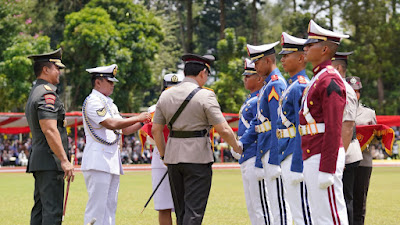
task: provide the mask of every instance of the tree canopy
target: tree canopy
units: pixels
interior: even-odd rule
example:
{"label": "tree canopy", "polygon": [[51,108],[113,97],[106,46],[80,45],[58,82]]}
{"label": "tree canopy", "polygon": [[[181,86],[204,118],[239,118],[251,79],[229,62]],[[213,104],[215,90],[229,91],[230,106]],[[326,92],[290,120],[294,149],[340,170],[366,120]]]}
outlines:
{"label": "tree canopy", "polygon": [[[179,58],[184,52],[216,55],[217,60],[213,69],[213,78],[208,83],[215,91],[224,112],[237,112],[247,93],[242,83],[243,61],[247,56],[245,47],[247,43],[257,45],[279,41],[282,30],[297,37],[306,38],[309,19],[313,19],[323,27],[351,35],[351,39],[342,41],[338,51],[355,51],[349,58],[348,75],[360,76],[363,86],[361,97],[362,102],[375,109],[378,114],[399,114],[400,110],[399,91],[400,79],[397,75],[400,71],[400,63],[398,43],[400,38],[400,23],[397,11],[399,7],[398,0],[385,1],[375,0],[306,0],[302,1],[290,0],[275,1],[257,0],[142,0],[136,1],[124,0],[0,0],[0,98],[7,99],[0,104],[0,111],[22,112],[32,83],[35,79],[32,69],[32,62],[25,57],[31,54],[41,53],[63,47],[63,61],[67,67],[63,72],[59,88],[60,94],[68,110],[80,110],[83,101],[91,89],[90,76],[84,69],[116,63],[119,67],[117,77],[120,81],[116,86],[112,97],[122,112],[137,112],[142,108],[155,103],[160,93],[163,74],[177,71],[181,62]],[[307,68],[308,76],[312,76],[310,64]]]}

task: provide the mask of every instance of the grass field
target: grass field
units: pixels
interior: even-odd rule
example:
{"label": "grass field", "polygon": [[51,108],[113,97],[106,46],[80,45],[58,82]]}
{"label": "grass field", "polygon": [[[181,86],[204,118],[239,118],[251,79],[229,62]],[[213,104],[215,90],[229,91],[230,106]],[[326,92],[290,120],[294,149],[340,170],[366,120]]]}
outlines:
{"label": "grass field", "polygon": [[[250,224],[247,214],[241,179],[240,170],[214,170],[212,187],[208,204],[203,224],[216,225],[240,225]],[[400,224],[400,167],[380,167],[373,170],[368,198],[366,225],[396,225]],[[157,212],[153,210],[153,206],[152,201],[144,212],[140,214],[144,204],[151,193],[151,180],[150,171],[144,172],[127,172],[126,175],[121,176],[119,198],[116,219],[116,225],[129,225],[133,224],[144,225],[154,225],[158,223],[157,216]],[[0,173],[0,225],[20,225],[29,224],[30,211],[33,204],[33,188],[34,180],[31,174],[13,173]],[[87,199],[87,195],[82,173],[77,173],[75,180],[71,185],[66,216],[64,224],[69,225],[83,224],[83,219],[84,211]]]}

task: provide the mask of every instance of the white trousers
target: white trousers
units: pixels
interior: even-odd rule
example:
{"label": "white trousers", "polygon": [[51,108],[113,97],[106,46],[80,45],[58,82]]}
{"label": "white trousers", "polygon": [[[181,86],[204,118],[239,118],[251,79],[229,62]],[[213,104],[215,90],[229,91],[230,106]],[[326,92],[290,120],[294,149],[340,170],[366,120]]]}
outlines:
{"label": "white trousers", "polygon": [[255,164],[255,157],[252,157],[241,164],[241,169],[244,191],[246,202],[246,204],[250,220],[252,225],[259,225],[270,224],[271,220],[270,204],[268,203],[268,199],[266,193],[265,185],[264,180],[258,181],[256,176],[254,172]]}
{"label": "white trousers", "polygon": [[90,170],[88,171],[83,171],[85,181],[89,197],[86,207],[85,212],[84,221],[84,225],[88,224],[94,217],[96,220],[95,225],[115,225],[115,217],[117,206],[118,195],[119,185],[120,176],[100,171]]}
{"label": "white trousers", "polygon": [[[155,193],[153,197],[155,210],[160,211],[158,210],[174,209],[174,206],[171,192],[168,174],[167,174],[164,179]],[[154,191],[155,189],[160,182],[165,173],[167,172],[167,168],[152,168],[152,187]]]}
{"label": "white trousers", "polygon": [[314,224],[312,222],[306,187],[305,182],[301,182],[293,185],[293,180],[291,180],[289,175],[292,162],[292,155],[289,155],[286,159],[281,162],[282,178],[284,186],[286,199],[289,204],[292,216],[293,221],[295,225],[309,225]]}
{"label": "white trousers", "polygon": [[318,182],[318,176],[320,164],[321,154],[314,155],[304,161],[304,169],[303,173],[308,190],[308,192],[314,225],[348,225],[348,219],[346,207],[343,192],[342,178],[345,161],[345,153],[344,148],[340,148],[338,154],[336,166],[336,170],[334,176],[334,184],[325,189],[320,189]]}
{"label": "white trousers", "polygon": [[[291,211],[290,213],[289,205],[286,200],[285,197],[282,179],[280,175],[277,179],[271,179],[270,174],[268,174],[268,170],[266,168],[266,176],[265,183],[266,183],[268,199],[270,203],[273,221],[274,222],[270,224],[280,225],[291,224],[292,220]],[[262,162],[264,166],[267,165],[269,159],[270,151],[268,151],[262,158]]]}

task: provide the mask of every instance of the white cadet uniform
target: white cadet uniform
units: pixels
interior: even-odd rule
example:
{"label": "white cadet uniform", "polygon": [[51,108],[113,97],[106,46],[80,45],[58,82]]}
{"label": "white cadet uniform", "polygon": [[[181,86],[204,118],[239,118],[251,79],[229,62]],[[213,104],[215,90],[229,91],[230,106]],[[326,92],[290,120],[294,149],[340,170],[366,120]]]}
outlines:
{"label": "white cadet uniform", "polygon": [[[168,174],[166,176],[155,193],[153,197],[154,205],[154,209],[158,211],[161,210],[174,209],[174,206],[170,186]],[[153,150],[151,163],[152,177],[152,189],[155,190],[155,189],[167,171],[167,167],[160,158],[160,155],[158,150],[153,139],[148,137],[152,144],[155,146]],[[156,104],[148,108],[148,113],[154,113]]]}
{"label": "white cadet uniform", "polygon": [[[88,224],[94,217],[96,220],[96,225],[111,224],[115,224],[115,216],[117,205],[120,174],[123,174],[122,163],[121,165],[119,146],[120,141],[116,133],[121,131],[112,131],[99,124],[109,118],[122,118],[117,108],[112,99],[93,89],[91,94],[86,99],[82,111],[86,141],[86,145],[83,154],[81,170],[82,169],[89,197],[86,207],[84,220],[84,224]],[[109,145],[102,143],[101,139],[113,144]]]}

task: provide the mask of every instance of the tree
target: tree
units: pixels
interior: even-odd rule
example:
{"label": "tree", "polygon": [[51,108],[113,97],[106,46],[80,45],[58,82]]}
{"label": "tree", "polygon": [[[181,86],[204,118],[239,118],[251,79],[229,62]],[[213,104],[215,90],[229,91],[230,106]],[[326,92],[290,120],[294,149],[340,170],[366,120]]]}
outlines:
{"label": "tree", "polygon": [[362,1],[348,0],[343,6],[343,17],[347,24],[347,29],[354,31],[350,41],[347,45],[349,49],[355,51],[354,55],[350,57],[350,61],[349,72],[353,75],[361,77],[363,86],[362,101],[375,108],[378,114],[399,114],[400,110],[399,94],[398,91],[400,80],[399,76],[400,70],[398,66],[400,62],[398,58],[399,50],[393,46],[398,46],[400,31],[400,22],[397,16],[392,15],[393,11],[388,6],[385,1],[373,0],[366,0]]}
{"label": "tree", "polygon": [[32,86],[32,81],[36,79],[33,72],[33,62],[26,56],[33,54],[39,54],[50,51],[50,39],[46,36],[34,37],[25,34],[21,34],[14,37],[11,42],[11,46],[7,47],[2,54],[4,60],[0,62],[0,95],[3,100],[0,106],[0,111],[5,112],[3,111],[23,112],[25,104],[28,98],[30,89]]}
{"label": "tree", "polygon": [[124,94],[116,94],[114,98],[117,105],[119,105],[122,112],[131,112],[140,108],[146,95],[144,91],[146,87],[151,86],[152,79],[151,78],[150,63],[158,49],[160,43],[163,39],[163,33],[157,18],[143,6],[134,4],[129,0],[92,0],[84,9],[79,12],[70,14],[66,18],[66,27],[64,33],[64,40],[62,45],[69,50],[66,55],[66,59],[73,67],[69,72],[69,84],[77,90],[73,96],[72,108],[76,109],[81,106],[85,96],[89,93],[90,87],[90,79],[85,71],[86,68],[117,63],[119,67],[119,71],[117,77],[120,81],[115,88],[115,92]]}
{"label": "tree", "polygon": [[239,110],[245,98],[246,92],[243,87],[242,76],[244,65],[244,58],[247,54],[246,47],[246,39],[243,37],[236,37],[233,28],[227,28],[225,31],[225,39],[220,40],[218,43],[218,60],[216,63],[216,68],[219,72],[218,73],[219,80],[216,81],[211,87],[215,92],[223,112],[228,112],[237,113]]}

